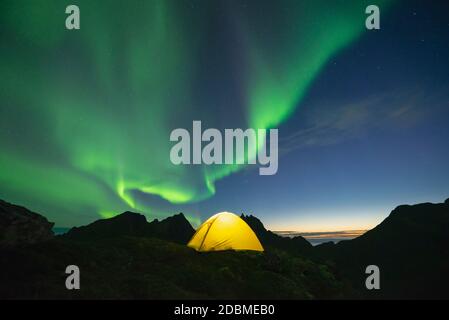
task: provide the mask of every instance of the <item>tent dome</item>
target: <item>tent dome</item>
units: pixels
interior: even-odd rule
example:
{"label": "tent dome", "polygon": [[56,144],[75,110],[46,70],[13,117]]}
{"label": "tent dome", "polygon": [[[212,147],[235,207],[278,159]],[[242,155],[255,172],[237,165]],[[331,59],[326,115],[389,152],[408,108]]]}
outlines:
{"label": "tent dome", "polygon": [[229,212],[222,212],[214,215],[205,221],[197,230],[187,245],[192,248],[200,252],[211,251],[236,250],[245,250],[264,251],[264,250],[259,240],[247,223],[238,216]]}

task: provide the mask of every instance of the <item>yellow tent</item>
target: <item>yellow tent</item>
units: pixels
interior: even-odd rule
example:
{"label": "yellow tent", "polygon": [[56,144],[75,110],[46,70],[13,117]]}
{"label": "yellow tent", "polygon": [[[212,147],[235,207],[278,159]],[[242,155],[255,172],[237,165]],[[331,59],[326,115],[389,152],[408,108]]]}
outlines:
{"label": "yellow tent", "polygon": [[223,212],[214,215],[204,222],[197,230],[187,245],[195,250],[203,252],[208,251],[237,250],[244,250],[265,251],[252,229],[238,216],[232,213],[227,212]]}

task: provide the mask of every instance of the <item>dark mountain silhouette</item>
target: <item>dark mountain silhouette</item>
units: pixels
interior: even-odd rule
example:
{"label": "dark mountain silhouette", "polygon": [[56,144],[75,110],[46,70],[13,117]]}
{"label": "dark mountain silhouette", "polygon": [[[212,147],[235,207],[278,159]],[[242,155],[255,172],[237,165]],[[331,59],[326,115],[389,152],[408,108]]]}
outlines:
{"label": "dark mountain silhouette", "polygon": [[[253,216],[241,216],[255,232],[264,246],[265,252],[226,252],[198,253],[185,245],[195,231],[182,213],[160,221],[156,220],[148,223],[142,214],[127,212],[110,219],[99,220],[87,226],[72,229],[64,236],[52,236],[50,223],[43,217],[24,208],[0,201],[0,281],[0,298],[187,298],[289,298],[293,299],[330,298],[386,298],[391,299],[418,298],[449,298],[449,198],[445,203],[435,204],[429,203],[399,206],[379,225],[358,238],[341,242],[337,244],[329,243],[313,247],[303,237],[283,238],[265,229],[261,221]],[[83,291],[70,291],[65,289],[65,266],[76,263],[83,271]],[[380,290],[367,290],[365,286],[365,270],[368,265],[377,265],[380,269]]]}
{"label": "dark mountain silhouette", "polygon": [[0,200],[0,247],[5,246],[11,246],[31,244],[51,239],[53,236],[52,228],[54,224],[49,222],[46,218],[23,207],[11,204],[4,201]]}
{"label": "dark mountain silhouette", "polygon": [[184,213],[180,213],[173,216],[167,218],[160,221],[156,219],[152,221],[149,225],[150,235],[158,238],[183,244],[186,244],[192,237],[195,232],[195,230],[188,221],[183,214]]}
{"label": "dark mountain silhouette", "polygon": [[145,216],[134,212],[125,212],[123,213],[111,218],[98,220],[88,225],[79,227],[75,227],[69,230],[64,236],[72,238],[85,239],[109,237],[122,236],[146,236],[148,233],[148,224]]}
{"label": "dark mountain silhouette", "polygon": [[68,233],[62,236],[68,238],[82,240],[90,240],[100,238],[123,236],[142,237],[152,237],[174,242],[184,244],[194,235],[194,229],[182,213],[167,218],[161,221],[156,219],[148,223],[145,216],[137,213],[130,212],[126,212],[109,219],[104,219],[98,220],[86,226],[71,228]]}
{"label": "dark mountain silhouette", "polygon": [[[337,244],[328,243],[317,246],[315,253],[323,259],[332,260],[336,263],[338,268],[358,289],[369,297],[378,298],[449,298],[449,199],[443,203],[435,204],[427,203],[412,205],[402,205],[395,208],[387,218],[376,227],[358,238],[348,241],[343,241]],[[380,268],[381,290],[365,290],[365,269],[370,264],[376,265]]]}
{"label": "dark mountain silhouette", "polygon": [[[306,258],[275,251],[257,252],[235,251],[199,253],[185,245],[194,232],[184,215],[179,214],[160,221],[155,220],[148,224],[145,217],[136,213],[126,212],[113,218],[100,220],[87,226],[71,229],[67,235],[54,237],[50,240],[26,246],[11,246],[0,250],[0,299],[212,299],[293,299],[340,298],[350,294],[343,279],[338,278],[326,265],[316,263]],[[64,284],[67,276],[64,272],[67,266],[76,264],[82,272],[82,290],[67,290]],[[15,207],[6,207],[4,215],[14,214]],[[34,213],[26,212],[26,216],[34,217]],[[10,228],[9,224],[0,226],[5,229]]]}
{"label": "dark mountain silhouette", "polygon": [[246,215],[242,214],[241,217],[251,228],[255,233],[259,239],[261,243],[264,248],[270,247],[275,248],[297,254],[303,254],[308,252],[312,249],[312,245],[304,238],[300,236],[292,237],[294,238],[283,237],[276,234],[266,229],[261,221],[257,218],[252,215]]}

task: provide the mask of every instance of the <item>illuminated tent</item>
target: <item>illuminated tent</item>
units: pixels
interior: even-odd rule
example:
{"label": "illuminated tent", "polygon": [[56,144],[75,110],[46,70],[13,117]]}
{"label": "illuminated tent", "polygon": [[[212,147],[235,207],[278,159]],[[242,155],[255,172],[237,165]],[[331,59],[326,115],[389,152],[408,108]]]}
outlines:
{"label": "illuminated tent", "polygon": [[214,215],[204,222],[197,230],[188,244],[188,246],[202,252],[207,251],[238,250],[245,250],[264,251],[263,247],[252,229],[238,216],[232,213],[227,212],[223,212]]}

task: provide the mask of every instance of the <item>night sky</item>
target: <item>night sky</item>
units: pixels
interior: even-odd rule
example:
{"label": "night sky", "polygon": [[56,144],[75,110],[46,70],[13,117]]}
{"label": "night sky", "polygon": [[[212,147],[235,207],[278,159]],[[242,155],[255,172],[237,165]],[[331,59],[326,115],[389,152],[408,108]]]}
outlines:
{"label": "night sky", "polygon": [[[81,225],[128,210],[144,213],[149,219],[166,217],[182,211],[195,226],[217,212],[226,211],[256,215],[272,230],[325,231],[371,228],[380,222],[397,204],[444,201],[449,195],[449,5],[446,1],[240,1],[236,0],[118,1],[2,0],[0,6],[0,199],[22,205],[43,214],[60,228]],[[279,128],[279,170],[274,176],[260,176],[258,166],[228,165],[204,165],[176,166],[170,162],[170,132],[177,128],[191,128],[193,120],[201,120],[204,128]],[[65,6],[77,3],[81,12],[81,30],[65,30]],[[381,30],[365,29],[365,7],[370,4],[379,5],[381,13]]]}

